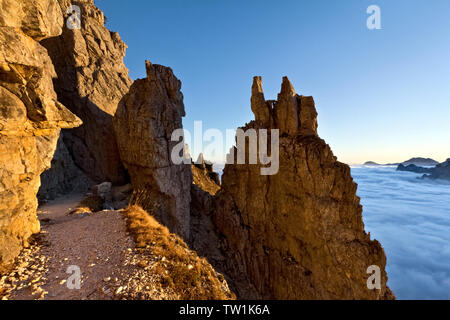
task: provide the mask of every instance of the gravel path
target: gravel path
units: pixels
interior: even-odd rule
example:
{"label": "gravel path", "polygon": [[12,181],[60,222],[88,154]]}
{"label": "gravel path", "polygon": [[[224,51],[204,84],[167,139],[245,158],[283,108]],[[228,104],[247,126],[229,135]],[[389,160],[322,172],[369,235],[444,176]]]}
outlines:
{"label": "gravel path", "polygon": [[[36,236],[30,247],[24,250],[19,258],[14,271],[0,279],[0,286],[3,290],[3,299],[17,299],[21,300],[40,299],[58,300],[111,299],[141,298],[150,299],[176,299],[176,295],[156,285],[155,275],[151,273],[152,266],[158,258],[149,256],[148,252],[141,252],[135,248],[133,238],[127,233],[125,221],[120,211],[105,211],[80,215],[70,213],[83,197],[76,195],[72,195],[49,203],[39,208],[38,216],[41,222],[41,233]],[[78,289],[77,287],[77,270],[81,275]]]}

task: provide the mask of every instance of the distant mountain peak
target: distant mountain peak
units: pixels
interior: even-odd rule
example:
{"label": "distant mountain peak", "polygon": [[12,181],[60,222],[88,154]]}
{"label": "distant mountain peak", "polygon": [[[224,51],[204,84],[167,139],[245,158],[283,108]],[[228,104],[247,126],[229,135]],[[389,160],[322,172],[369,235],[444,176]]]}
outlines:
{"label": "distant mountain peak", "polygon": [[380,164],[373,161],[368,161],[363,164],[363,165],[368,166],[379,166]]}
{"label": "distant mountain peak", "polygon": [[368,161],[363,164],[363,165],[368,166],[379,166],[383,165],[390,166],[397,166],[401,164],[405,166],[411,165],[412,164],[418,166],[435,166],[439,164],[439,162],[433,159],[429,158],[418,157],[414,157],[404,162],[396,163],[380,164],[376,162],[372,161]]}
{"label": "distant mountain peak", "polygon": [[406,166],[412,164],[416,165],[417,166],[434,166],[438,164],[439,164],[439,162],[435,160],[430,158],[414,157],[402,163],[402,164]]}

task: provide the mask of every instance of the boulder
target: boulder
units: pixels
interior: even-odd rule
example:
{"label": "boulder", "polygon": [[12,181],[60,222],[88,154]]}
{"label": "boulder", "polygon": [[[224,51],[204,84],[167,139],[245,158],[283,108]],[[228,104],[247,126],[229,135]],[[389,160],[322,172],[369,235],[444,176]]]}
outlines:
{"label": "boulder", "polygon": [[113,201],[114,209],[118,210],[126,208],[129,205],[130,199],[132,195],[133,189],[131,184],[125,184],[127,185],[113,187],[112,192]]}
{"label": "boulder", "polygon": [[103,182],[103,183],[93,186],[91,190],[94,196],[99,198],[102,200],[103,204],[103,209],[108,210],[112,210],[114,209],[113,200],[112,187],[112,183],[110,182]]}

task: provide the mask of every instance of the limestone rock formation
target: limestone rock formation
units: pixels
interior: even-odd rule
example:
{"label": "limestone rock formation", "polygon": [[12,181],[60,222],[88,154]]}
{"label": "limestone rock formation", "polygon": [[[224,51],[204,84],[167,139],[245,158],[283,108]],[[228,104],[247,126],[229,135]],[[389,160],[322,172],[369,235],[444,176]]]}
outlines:
{"label": "limestone rock formation", "polygon": [[182,119],[185,115],[181,83],[174,75],[171,69],[160,65],[154,65],[147,60],[146,64],[147,78],[136,80],[131,87],[129,92],[120,102],[114,118],[114,126],[121,158],[130,175],[132,184],[135,190],[143,190],[150,195],[149,200],[158,202],[147,206],[141,203],[147,211],[152,207],[152,213],[165,225],[172,231],[188,240],[189,234],[190,204],[190,191],[192,180],[192,175],[189,164],[175,165],[171,159],[172,148],[179,143],[171,141],[173,130],[182,129]]}
{"label": "limestone rock formation", "polygon": [[[57,151],[57,157],[60,152],[60,158],[65,157],[66,162],[72,162],[91,179],[96,183],[110,181],[117,185],[126,183],[127,176],[120,159],[113,129],[112,120],[120,100],[128,91],[131,81],[128,75],[128,70],[123,63],[126,47],[117,33],[109,31],[105,26],[105,18],[103,14],[94,4],[94,0],[57,0],[63,13],[67,16],[67,10],[70,4],[79,6],[81,11],[81,29],[70,29],[65,27],[60,36],[45,40],[41,43],[47,48],[58,75],[54,83],[59,100],[83,121],[83,125],[76,129],[64,132],[63,139]],[[58,180],[58,178],[65,175],[69,181],[72,170],[56,166],[46,173],[50,180]],[[65,147],[69,151],[70,159],[65,156]],[[72,182],[64,181],[66,186]]]}
{"label": "limestone rock formation", "polygon": [[[280,128],[279,152],[280,166],[278,174],[266,176],[260,174],[261,164],[253,165],[246,164],[226,165],[222,179],[222,187],[213,200],[207,201],[202,214],[197,214],[191,222],[197,232],[192,242],[194,246],[201,254],[205,254],[216,268],[227,276],[230,284],[240,298],[249,299],[259,298],[270,299],[390,299],[394,296],[386,285],[387,277],[385,270],[386,260],[385,254],[380,244],[365,233],[360,202],[356,194],[357,185],[353,180],[348,166],[337,161],[330,148],[317,134],[317,114],[312,97],[297,96],[288,79],[284,77],[282,88],[277,101],[264,102],[261,79],[257,76],[254,81],[251,100],[256,119],[242,129]],[[366,282],[369,276],[366,269],[374,264],[381,269],[381,290],[368,290]]]}
{"label": "limestone rock formation", "polygon": [[27,35],[37,41],[59,35],[63,24],[63,17],[56,0],[1,0],[0,5],[1,9],[0,14],[0,26],[4,27],[19,28]]}
{"label": "limestone rock formation", "polygon": [[251,103],[251,108],[255,116],[255,120],[258,125],[263,128],[268,128],[275,127],[279,129],[281,134],[295,134],[300,133],[306,135],[310,134],[317,135],[317,113],[314,106],[314,101],[312,97],[307,97],[296,94],[294,89],[287,77],[283,78],[282,88],[277,101],[265,101],[262,85],[262,81],[261,77],[255,77],[253,81]]}
{"label": "limestone rock formation", "polygon": [[38,232],[40,227],[36,216],[37,200],[36,196],[40,183],[40,174],[49,167],[58,139],[61,128],[71,128],[81,125],[81,121],[59,102],[52,83],[52,78],[57,77],[46,49],[37,42],[45,38],[57,36],[61,31],[63,20],[61,11],[54,1],[46,0],[34,1],[0,0],[0,170],[0,269],[13,261],[27,241],[31,234]]}

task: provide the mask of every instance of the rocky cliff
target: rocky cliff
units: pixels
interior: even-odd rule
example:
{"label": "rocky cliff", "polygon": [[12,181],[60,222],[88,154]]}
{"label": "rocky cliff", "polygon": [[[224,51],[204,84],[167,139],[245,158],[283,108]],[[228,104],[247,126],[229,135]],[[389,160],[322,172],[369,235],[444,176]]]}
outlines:
{"label": "rocky cliff", "polygon": [[[65,105],[83,121],[83,125],[74,130],[64,131],[56,156],[68,166],[53,166],[46,174],[46,181],[60,181],[61,177],[66,177],[62,182],[50,188],[50,193],[65,193],[69,189],[76,188],[77,184],[71,177],[80,176],[78,168],[89,178],[98,183],[108,181],[118,185],[126,182],[127,176],[120,159],[112,123],[112,119],[120,100],[128,91],[131,81],[128,75],[128,70],[123,63],[126,47],[118,33],[109,31],[105,26],[105,18],[103,14],[94,4],[94,0],[78,0],[74,1],[62,0],[57,0],[66,19],[69,5],[73,4],[79,6],[81,12],[79,29],[72,29],[65,27],[61,35],[43,41],[42,44],[47,48],[58,75],[54,82],[59,101]],[[44,188],[42,195],[48,195]],[[58,185],[61,189],[57,190]]]}
{"label": "rocky cliff", "polygon": [[[386,285],[387,277],[385,270],[386,260],[385,254],[380,244],[365,233],[360,202],[356,194],[357,185],[353,181],[348,166],[337,161],[330,148],[317,134],[317,115],[313,98],[297,95],[288,79],[284,78],[278,101],[265,101],[261,78],[255,76],[252,92],[251,105],[256,119],[242,129],[280,129],[279,164],[279,174],[266,176],[260,174],[261,165],[238,164],[234,165],[227,164],[222,178],[222,187],[213,200],[208,202],[203,212],[197,215],[192,223],[195,232],[193,244],[199,252],[208,256],[215,267],[227,275],[239,298],[290,299],[386,299],[394,297]],[[367,268],[372,265],[379,266],[382,273],[380,290],[368,290],[366,283],[368,277]]]}
{"label": "rocky cliff", "polygon": [[121,158],[130,175],[134,190],[146,192],[146,197],[151,203],[140,203],[144,208],[153,212],[157,218],[171,230],[185,239],[189,239],[190,201],[190,190],[192,182],[192,176],[190,164],[175,165],[170,158],[173,148],[178,142],[171,141],[171,137],[174,130],[182,128],[182,119],[185,115],[181,83],[174,75],[171,69],[160,65],[154,65],[147,60],[146,64],[147,78],[136,80],[131,87],[129,92],[120,102],[114,118],[114,126]]}
{"label": "rocky cliff", "polygon": [[[317,134],[317,114],[313,98],[298,95],[286,77],[276,101],[265,101],[261,77],[255,77],[252,89],[251,107],[256,119],[241,129],[278,129],[280,134],[279,147],[279,171],[273,175],[261,175],[262,164],[228,164],[224,170],[222,187],[208,162],[174,164],[171,158],[172,152],[179,141],[171,141],[172,132],[182,128],[182,118],[185,114],[181,84],[170,68],[146,63],[147,78],[131,82],[123,62],[126,47],[119,36],[104,27],[105,18],[91,0],[0,0],[0,178],[0,270],[15,258],[31,234],[39,231],[39,223],[36,217],[37,195],[42,171],[53,167],[42,176],[45,184],[41,190],[44,197],[73,190],[77,176],[86,189],[90,181],[120,184],[130,178],[135,191],[134,200],[186,241],[225,275],[240,298],[291,299],[387,299],[394,297],[386,284],[386,257],[380,244],[365,233],[361,208],[349,167],[337,161],[329,147]],[[79,5],[81,12],[81,29],[62,28],[69,4]],[[368,267],[373,265],[381,268],[381,290],[369,290],[366,285]],[[60,134],[60,130],[79,126],[84,123],[81,127]]]}
{"label": "rocky cliff", "polygon": [[61,128],[71,128],[81,125],[81,121],[59,102],[51,80],[57,76],[45,48],[40,45],[38,41],[59,35],[62,31],[63,19],[61,9],[54,0],[0,0],[0,168],[0,269],[11,263],[22,247],[27,245],[27,241],[31,234],[38,232],[40,227],[36,216],[37,200],[36,196],[40,183],[40,174],[49,167],[58,139]]}

